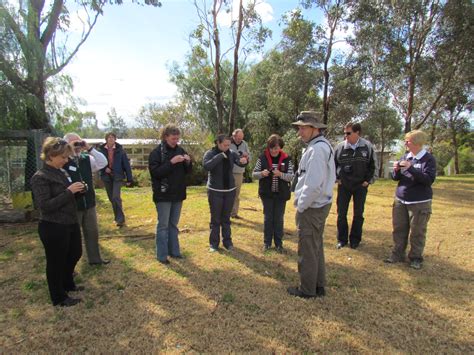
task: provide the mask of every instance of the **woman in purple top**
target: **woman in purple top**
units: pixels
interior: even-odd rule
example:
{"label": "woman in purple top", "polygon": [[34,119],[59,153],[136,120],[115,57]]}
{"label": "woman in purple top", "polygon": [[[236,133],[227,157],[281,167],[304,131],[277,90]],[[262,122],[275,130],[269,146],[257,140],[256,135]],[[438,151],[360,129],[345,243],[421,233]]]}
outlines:
{"label": "woman in purple top", "polygon": [[417,129],[406,134],[405,142],[408,152],[398,161],[394,163],[393,168],[392,179],[398,181],[392,213],[393,219],[393,236],[394,246],[391,255],[385,262],[392,263],[405,261],[405,253],[409,238],[411,247],[408,256],[411,267],[419,270],[422,266],[427,227],[432,211],[431,205],[432,197],[432,190],[431,186],[435,180],[436,174],[436,162],[434,157],[423,148],[427,138],[425,133]]}

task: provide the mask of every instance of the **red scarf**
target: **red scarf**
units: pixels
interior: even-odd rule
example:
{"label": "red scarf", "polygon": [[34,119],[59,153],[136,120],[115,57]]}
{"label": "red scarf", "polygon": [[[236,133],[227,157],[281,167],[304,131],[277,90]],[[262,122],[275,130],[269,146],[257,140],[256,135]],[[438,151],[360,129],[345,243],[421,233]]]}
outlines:
{"label": "red scarf", "polygon": [[[273,159],[268,148],[266,148],[264,153],[267,159],[268,164],[270,172],[272,169],[273,163]],[[284,159],[286,159],[288,156],[284,151],[280,149],[279,154],[279,159],[277,169],[281,171],[280,168],[281,165]]]}

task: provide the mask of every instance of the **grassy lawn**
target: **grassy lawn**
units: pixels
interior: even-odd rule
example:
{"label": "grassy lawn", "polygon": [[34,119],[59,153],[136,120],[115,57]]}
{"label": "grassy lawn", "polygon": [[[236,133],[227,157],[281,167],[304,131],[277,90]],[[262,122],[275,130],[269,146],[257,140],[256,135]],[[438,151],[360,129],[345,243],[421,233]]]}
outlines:
{"label": "grassy lawn", "polygon": [[205,187],[190,187],[184,205],[180,223],[180,239],[184,260],[173,260],[167,268],[155,260],[154,234],[156,215],[149,188],[125,189],[123,194],[128,226],[120,230],[114,226],[110,206],[103,191],[98,191],[102,254],[113,262],[105,267],[89,267],[84,255],[77,267],[78,279],[87,289],[77,294],[84,302],[67,310],[54,308],[50,304],[46,286],[44,252],[36,232],[36,224],[0,225],[0,348],[2,353],[51,352],[211,352],[300,353],[304,352],[423,353],[474,353],[474,248],[473,229],[474,175],[455,178],[439,178],[435,184],[433,214],[429,225],[424,268],[420,271],[411,270],[406,264],[387,265],[382,262],[391,250],[391,205],[396,183],[383,179],[371,187],[367,198],[363,242],[358,250],[336,250],[336,207],[334,203],[326,225],[325,240],[328,285],[326,298],[305,300],[288,296],[285,288],[298,283],[294,209],[290,201],[287,206],[284,245],[288,253],[281,255],[271,251],[263,253],[263,214],[256,183],[243,185],[241,215],[245,218],[232,223],[235,251],[210,254],[208,250],[209,212]]}

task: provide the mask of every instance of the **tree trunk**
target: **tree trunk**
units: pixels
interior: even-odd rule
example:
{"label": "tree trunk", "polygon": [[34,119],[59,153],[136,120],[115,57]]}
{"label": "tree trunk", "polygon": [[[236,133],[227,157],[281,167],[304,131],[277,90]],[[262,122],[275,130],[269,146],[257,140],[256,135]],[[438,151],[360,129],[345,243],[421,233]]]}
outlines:
{"label": "tree trunk", "polygon": [[232,99],[229,120],[228,128],[230,137],[234,129],[235,123],[235,119],[237,112],[238,83],[239,63],[239,52],[240,42],[242,34],[243,20],[243,9],[242,0],[240,0],[239,5],[239,14],[237,34],[236,39],[236,43],[234,49],[234,67],[233,71],[232,92]]}
{"label": "tree trunk", "polygon": [[407,110],[405,118],[405,133],[407,133],[411,131],[411,123],[413,110],[414,100],[414,95],[416,78],[415,74],[411,73],[409,77],[408,97],[408,101]]}
{"label": "tree trunk", "polygon": [[455,174],[458,175],[460,174],[459,165],[458,145],[457,138],[455,123],[455,119],[454,115],[451,111],[450,114],[450,123],[449,121],[450,126],[452,139],[452,143],[454,150],[454,166]]}
{"label": "tree trunk", "polygon": [[215,48],[215,55],[214,78],[214,86],[216,103],[217,117],[217,133],[222,135],[223,131],[223,112],[224,112],[221,86],[220,67],[220,58],[221,54],[220,49],[220,43],[219,32],[217,24],[218,6],[220,9],[220,0],[214,0],[213,13],[213,40]]}

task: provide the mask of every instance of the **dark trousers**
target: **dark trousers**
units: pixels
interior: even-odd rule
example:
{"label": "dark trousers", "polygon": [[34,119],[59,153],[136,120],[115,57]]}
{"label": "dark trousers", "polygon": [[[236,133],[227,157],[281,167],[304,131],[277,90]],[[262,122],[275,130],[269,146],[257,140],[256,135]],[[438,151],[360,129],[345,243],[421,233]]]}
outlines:
{"label": "dark trousers", "polygon": [[82,254],[81,236],[79,224],[67,225],[44,221],[40,221],[38,228],[39,235],[45,249],[46,261],[46,274],[50,295],[53,305],[57,305],[68,297],[67,291],[75,288],[75,284],[73,278],[74,269]]}
{"label": "dark trousers", "polygon": [[[362,229],[364,221],[363,213],[368,189],[366,187],[360,186],[354,190],[349,190],[342,185],[338,185],[337,206],[337,211],[338,215],[337,222],[337,227],[338,231],[337,238],[340,243],[347,244],[349,240],[351,246],[358,246],[362,237]],[[352,196],[353,200],[353,219],[351,229],[349,234],[347,218],[348,208]]]}
{"label": "dark trousers", "polygon": [[125,223],[125,217],[123,212],[121,194],[121,188],[123,184],[122,181],[117,181],[111,180],[109,181],[104,181],[104,183],[109,201],[111,202],[114,214],[114,218],[116,223]]}
{"label": "dark trousers", "polygon": [[282,245],[284,222],[284,216],[286,204],[286,200],[279,199],[278,196],[274,196],[270,198],[262,198],[264,217],[264,245],[271,246],[273,240],[276,247],[281,247]]}
{"label": "dark trousers", "polygon": [[210,224],[210,236],[209,241],[211,246],[215,248],[219,247],[221,230],[222,230],[222,239],[224,247],[232,246],[231,231],[231,224],[230,217],[236,193],[235,190],[228,192],[220,192],[208,190],[208,200],[210,208],[211,219]]}

